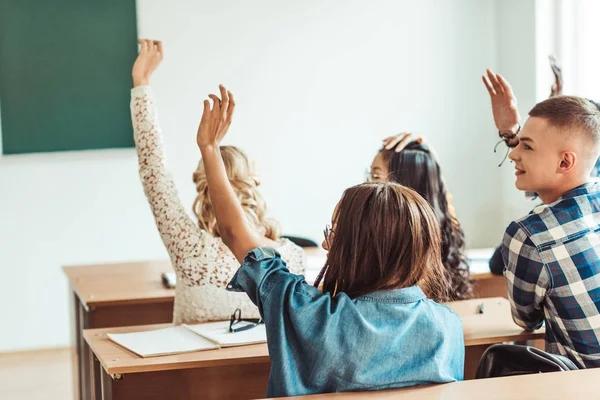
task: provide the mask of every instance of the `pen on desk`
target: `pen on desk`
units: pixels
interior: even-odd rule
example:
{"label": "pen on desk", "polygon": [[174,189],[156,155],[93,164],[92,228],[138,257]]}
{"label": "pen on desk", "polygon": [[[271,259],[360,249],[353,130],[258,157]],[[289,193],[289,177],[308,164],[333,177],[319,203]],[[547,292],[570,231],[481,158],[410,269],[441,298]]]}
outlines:
{"label": "pen on desk", "polygon": [[485,313],[484,312],[484,303],[481,303],[478,309],[478,313],[481,314]]}

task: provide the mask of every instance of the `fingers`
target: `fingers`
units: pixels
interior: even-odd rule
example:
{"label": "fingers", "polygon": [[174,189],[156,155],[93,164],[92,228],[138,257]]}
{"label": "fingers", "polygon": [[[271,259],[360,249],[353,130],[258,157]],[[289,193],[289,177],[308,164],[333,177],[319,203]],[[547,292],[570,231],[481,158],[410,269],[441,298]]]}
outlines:
{"label": "fingers", "polygon": [[397,136],[387,138],[385,142],[384,143],[384,147],[386,150],[390,150],[392,149],[401,141],[402,137],[401,135],[397,135]]}
{"label": "fingers", "polygon": [[496,95],[496,93],[492,85],[487,76],[483,75],[482,78],[483,82],[491,97]]}
{"label": "fingers", "polygon": [[140,45],[140,53],[147,53],[149,49],[149,41],[145,39],[139,39],[138,42]]}
{"label": "fingers", "polygon": [[146,39],[138,39],[138,43],[140,44],[140,53],[148,53],[152,54],[157,53],[161,55],[162,57],[163,51],[163,46],[162,41]]}
{"label": "fingers", "polygon": [[396,138],[396,136],[391,136],[384,138],[382,141],[385,147],[388,143]]}
{"label": "fingers", "polygon": [[403,139],[396,145],[395,150],[395,152],[398,153],[402,151],[410,142],[415,141],[419,142],[420,143],[422,142],[422,138],[415,138],[412,134],[408,134],[403,137]]}
{"label": "fingers", "polygon": [[208,100],[204,100],[203,103],[203,111],[200,123],[201,126],[204,125],[209,118],[209,117],[211,110],[210,101]]}
{"label": "fingers", "polygon": [[503,93],[503,88],[498,80],[497,76],[494,72],[489,69],[487,69],[487,76],[493,87],[495,92],[499,94]]}
{"label": "fingers", "polygon": [[214,94],[209,94],[208,97],[213,100],[213,106],[212,111],[218,113],[220,113],[221,105],[221,101],[218,96],[217,96]]}
{"label": "fingers", "polygon": [[393,136],[389,137],[384,140],[384,147],[387,151],[392,149],[399,143],[408,135],[412,134],[408,132],[404,132]]}
{"label": "fingers", "polygon": [[514,96],[511,85],[499,74],[496,74],[498,81],[501,86],[502,87],[504,92],[512,97],[514,97]]}
{"label": "fingers", "polygon": [[223,85],[219,85],[219,89],[221,94],[221,100],[222,98],[221,106],[220,110],[224,118],[225,117],[226,117],[228,111],[229,103],[229,99],[228,92]]}
{"label": "fingers", "polygon": [[226,121],[227,125],[231,125],[232,118],[235,108],[236,104],[233,95],[230,91],[227,91],[229,102],[229,106],[228,108]]}

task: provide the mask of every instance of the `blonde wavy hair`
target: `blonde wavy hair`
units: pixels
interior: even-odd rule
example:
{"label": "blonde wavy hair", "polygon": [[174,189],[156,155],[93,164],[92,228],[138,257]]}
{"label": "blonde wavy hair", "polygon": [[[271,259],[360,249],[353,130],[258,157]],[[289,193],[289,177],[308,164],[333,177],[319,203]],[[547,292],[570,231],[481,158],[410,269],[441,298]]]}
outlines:
{"label": "blonde wavy hair", "polygon": [[[246,154],[238,148],[233,146],[221,146],[220,150],[228,178],[240,202],[250,226],[263,236],[276,241],[279,237],[279,228],[276,221],[266,218],[266,204],[258,189],[260,183]],[[193,211],[197,218],[199,227],[215,237],[220,237],[219,231],[213,207],[209,197],[207,180],[203,164],[201,159],[197,169],[193,174],[193,179],[198,194],[193,204]]]}

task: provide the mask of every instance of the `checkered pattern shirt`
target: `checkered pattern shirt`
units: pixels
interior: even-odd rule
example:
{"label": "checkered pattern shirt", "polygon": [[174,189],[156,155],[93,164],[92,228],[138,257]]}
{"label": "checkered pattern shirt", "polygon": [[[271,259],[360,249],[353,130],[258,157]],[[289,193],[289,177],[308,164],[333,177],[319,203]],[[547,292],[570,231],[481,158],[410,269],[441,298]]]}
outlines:
{"label": "checkered pattern shirt", "polygon": [[600,366],[600,184],[587,183],[570,191],[553,203],[536,207],[530,214],[510,224],[504,236],[502,252],[513,318],[517,324],[529,330],[540,328],[545,321],[546,329],[546,351],[567,356],[581,368]]}

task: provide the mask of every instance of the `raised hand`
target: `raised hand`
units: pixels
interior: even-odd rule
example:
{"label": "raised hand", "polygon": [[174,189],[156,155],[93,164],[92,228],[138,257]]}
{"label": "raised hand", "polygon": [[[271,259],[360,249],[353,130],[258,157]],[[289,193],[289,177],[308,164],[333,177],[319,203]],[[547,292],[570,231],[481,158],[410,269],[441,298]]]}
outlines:
{"label": "raised hand", "polygon": [[141,46],[140,51],[132,69],[132,75],[134,87],[142,85],[148,85],[151,76],[163,59],[163,51],[162,42],[145,39],[141,39],[137,41]]}
{"label": "raised hand", "polygon": [[554,56],[550,55],[549,60],[552,71],[554,75],[555,81],[551,87],[551,92],[550,97],[553,97],[562,95],[563,83],[562,70],[558,62]]}
{"label": "raised hand", "polygon": [[209,100],[204,100],[204,108],[197,134],[197,143],[200,148],[204,146],[218,146],[223,138],[226,134],[232,121],[232,118],[235,107],[235,101],[231,92],[227,90],[223,85],[219,86],[221,98],[213,94],[209,94],[209,97],[213,102],[212,108]]}
{"label": "raised hand", "polygon": [[399,152],[403,150],[408,144],[414,141],[421,143],[423,142],[423,138],[416,136],[409,132],[404,132],[399,134],[385,138],[383,141],[384,148],[387,150],[392,150],[393,148],[395,152]]}
{"label": "raised hand", "polygon": [[518,133],[520,117],[517,107],[517,100],[509,83],[500,75],[488,69],[486,75],[481,77],[490,95],[494,119],[497,129],[503,134],[509,135]]}

